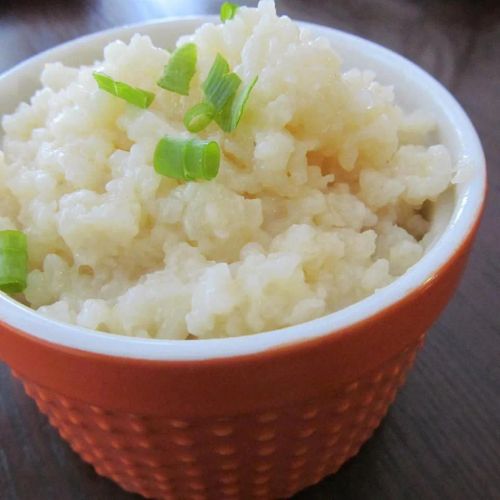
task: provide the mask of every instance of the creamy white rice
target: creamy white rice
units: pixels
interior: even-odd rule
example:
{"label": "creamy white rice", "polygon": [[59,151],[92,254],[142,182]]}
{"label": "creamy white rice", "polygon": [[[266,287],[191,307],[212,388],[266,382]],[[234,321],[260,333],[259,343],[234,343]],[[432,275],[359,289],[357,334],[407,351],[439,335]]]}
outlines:
{"label": "creamy white rice", "polygon": [[[329,42],[301,29],[287,17],[277,17],[273,2],[263,0],[257,9],[240,7],[234,19],[222,25],[207,24],[177,44],[192,40],[198,47],[197,69],[188,98],[162,89],[155,84],[171,54],[153,45],[149,37],[137,34],[127,43],[116,41],[104,48],[104,59],[91,67],[70,68],[58,63],[46,65],[41,77],[42,87],[28,103],[21,104],[15,113],[2,119],[4,134],[0,163],[0,229],[20,229],[28,235],[30,272],[24,300],[43,315],[89,328],[135,336],[178,339],[234,336],[297,324],[350,305],[392,282],[423,256],[429,224],[424,209],[449,187],[454,169],[446,147],[428,142],[435,124],[421,110],[406,114],[394,101],[393,88],[377,83],[374,73],[357,69],[341,71],[341,62]],[[153,151],[161,136],[190,137],[183,124],[184,112],[203,98],[200,86],[219,51],[247,84],[256,74],[260,77],[236,132],[225,134],[213,123],[197,136],[219,142],[222,155],[219,175],[212,181],[182,182],[157,175],[152,166]],[[96,70],[157,94],[150,109],[141,110],[99,89],[91,73]]]}

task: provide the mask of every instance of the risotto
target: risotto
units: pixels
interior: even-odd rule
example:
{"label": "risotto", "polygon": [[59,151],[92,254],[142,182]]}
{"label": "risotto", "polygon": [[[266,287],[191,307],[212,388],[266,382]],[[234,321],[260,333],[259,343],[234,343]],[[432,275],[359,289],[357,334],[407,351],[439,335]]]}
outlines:
{"label": "risotto", "polygon": [[[378,84],[372,72],[355,69],[344,70],[334,49],[326,40],[316,37],[286,17],[277,17],[273,1],[262,1],[257,8],[239,8],[233,18],[221,24],[204,24],[192,35],[178,40],[178,48],[192,42],[198,53],[188,96],[167,90],[156,84],[173,54],[138,33],[127,43],[118,40],[105,47],[102,61],[75,69],[58,63],[47,64],[41,76],[42,88],[13,114],[2,118],[3,140],[0,155],[0,230],[15,229],[26,233],[29,257],[27,287],[19,298],[45,316],[93,329],[138,337],[179,339],[237,336],[301,323],[355,303],[397,279],[422,257],[428,240],[430,206],[451,184],[455,168],[445,146],[432,143],[433,119],[417,109],[406,114],[395,102],[392,87]],[[218,53],[247,86],[257,76],[237,128],[226,133],[213,121],[197,134],[186,131],[185,113],[203,99],[203,84]],[[215,141],[220,147],[220,168],[214,179],[180,180],[157,174],[153,165],[156,145],[164,137]],[[96,71],[156,95],[151,105],[143,109],[100,89],[93,75]]]}

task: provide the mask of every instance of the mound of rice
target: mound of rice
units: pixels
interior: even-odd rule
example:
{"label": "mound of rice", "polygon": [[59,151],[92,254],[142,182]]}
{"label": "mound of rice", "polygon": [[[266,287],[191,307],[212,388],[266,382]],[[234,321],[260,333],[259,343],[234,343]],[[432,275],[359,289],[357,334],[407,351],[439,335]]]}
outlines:
{"label": "mound of rice", "polygon": [[[194,41],[198,48],[198,65],[188,98],[159,88],[156,83],[171,53],[153,45],[149,37],[136,34],[128,44],[116,40],[104,49],[104,60],[91,67],[71,68],[58,63],[46,65],[41,78],[43,88],[11,115],[3,117],[4,140],[0,160],[0,229],[20,229],[29,236],[30,272],[23,300],[46,316],[93,329],[140,337],[180,339],[234,336],[294,325],[346,307],[392,282],[422,257],[426,244],[428,206],[450,185],[454,169],[446,147],[428,143],[434,123],[419,110],[407,115],[394,102],[393,88],[378,84],[373,73],[356,69],[342,72],[340,59],[327,41],[313,36],[286,17],[278,17],[272,1],[262,1],[257,9],[240,7],[234,19],[222,25],[206,24],[177,44]],[[197,136],[218,141],[222,152],[220,173],[213,181],[181,182],[158,175],[151,166],[154,149],[161,136],[190,137],[182,122],[185,111],[202,99],[201,84],[219,51],[246,83],[259,76],[241,123],[233,134],[225,134],[213,123]],[[96,70],[157,94],[149,110],[139,109],[98,89],[92,74]]]}

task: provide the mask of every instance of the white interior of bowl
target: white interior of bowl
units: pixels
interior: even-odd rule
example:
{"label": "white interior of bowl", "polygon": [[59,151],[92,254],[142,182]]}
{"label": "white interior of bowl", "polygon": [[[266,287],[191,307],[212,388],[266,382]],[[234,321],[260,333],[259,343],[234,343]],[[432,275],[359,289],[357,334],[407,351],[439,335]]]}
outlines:
{"label": "white interior of bowl", "polygon": [[[486,178],[484,154],[475,130],[462,108],[443,86],[414,64],[391,51],[361,38],[326,27],[301,23],[316,33],[329,39],[337,52],[342,56],[345,68],[355,67],[374,70],[382,83],[394,85],[398,102],[406,109],[411,110],[419,108],[433,112],[439,127],[439,140],[447,146],[455,159],[467,157],[474,168],[474,175],[456,187],[455,193],[449,193],[440,200],[435,210],[434,231],[441,235],[431,242],[424,257],[398,280],[367,298],[342,310],[296,326],[242,337],[191,341],[179,340],[150,340],[97,332],[47,319],[0,292],[0,316],[1,320],[33,336],[68,347],[97,353],[134,358],[162,360],[186,360],[215,358],[255,353],[272,348],[329,334],[362,320],[390,306],[432,277],[456,250],[468,235],[479,215],[484,196]],[[102,56],[102,49],[108,43],[117,39],[127,41],[137,32],[150,35],[156,45],[172,48],[179,36],[191,32],[203,22],[214,21],[215,17],[191,17],[145,23],[114,29],[80,38],[33,57],[0,77],[0,115],[13,112],[19,102],[27,100],[40,85],[39,76],[44,63],[58,61],[75,66],[91,63]]]}

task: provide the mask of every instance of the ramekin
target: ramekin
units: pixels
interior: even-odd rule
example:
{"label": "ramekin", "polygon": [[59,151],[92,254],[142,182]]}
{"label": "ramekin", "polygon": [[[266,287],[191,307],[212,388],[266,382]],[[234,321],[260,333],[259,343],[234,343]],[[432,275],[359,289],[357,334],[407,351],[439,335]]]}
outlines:
{"label": "ramekin", "polygon": [[[330,28],[301,23],[331,41],[348,65],[374,70],[382,83],[394,83],[397,99],[405,107],[433,111],[439,126],[439,140],[449,148],[455,160],[465,157],[472,168],[470,174],[438,203],[434,227],[437,235],[422,259],[398,280],[364,300],[335,313],[293,327],[237,338],[190,341],[146,340],[96,332],[49,320],[0,293],[0,356],[22,381],[26,390],[72,448],[99,473],[114,480],[125,489],[152,498],[192,500],[231,499],[265,499],[286,497],[336,471],[369,438],[387,411],[405,377],[426,334],[456,289],[478,226],[485,197],[486,175],[484,155],[476,131],[460,105],[441,84],[408,60],[376,44]],[[162,20],[114,29],[77,39],[31,58],[0,77],[0,114],[11,112],[37,88],[39,75],[45,62],[58,61],[78,66],[98,59],[105,44],[116,39],[128,40],[135,31],[150,35],[157,44],[171,48],[177,38],[214,17],[194,17]]]}

